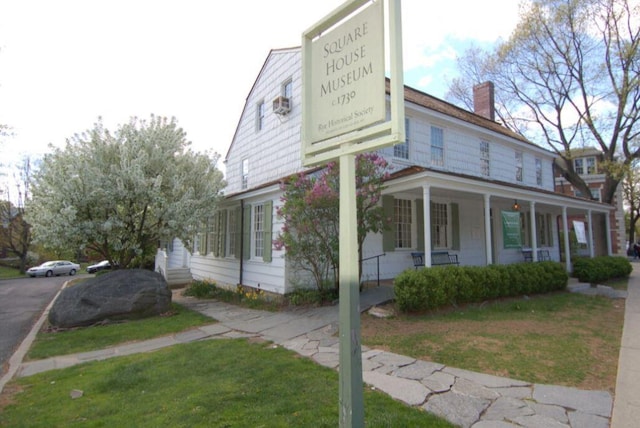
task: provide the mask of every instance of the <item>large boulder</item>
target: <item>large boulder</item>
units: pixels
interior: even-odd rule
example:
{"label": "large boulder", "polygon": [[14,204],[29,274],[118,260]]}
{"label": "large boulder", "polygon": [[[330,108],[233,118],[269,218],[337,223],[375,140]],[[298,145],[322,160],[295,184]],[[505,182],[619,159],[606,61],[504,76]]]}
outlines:
{"label": "large boulder", "polygon": [[140,269],[118,270],[86,280],[76,285],[63,289],[51,308],[48,319],[52,326],[66,328],[91,325],[104,320],[111,320],[134,319],[154,316],[170,310],[172,294],[164,278],[158,273]]}

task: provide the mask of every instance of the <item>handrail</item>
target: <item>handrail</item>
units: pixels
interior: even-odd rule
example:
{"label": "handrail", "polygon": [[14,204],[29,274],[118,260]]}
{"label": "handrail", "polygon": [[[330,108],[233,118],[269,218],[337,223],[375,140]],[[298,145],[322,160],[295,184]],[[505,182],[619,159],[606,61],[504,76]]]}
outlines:
{"label": "handrail", "polygon": [[380,284],[380,274],[379,261],[380,257],[385,256],[386,256],[386,252],[381,254],[377,255],[366,258],[360,259],[359,262],[361,263],[365,261],[373,259],[377,259],[376,263],[377,265],[377,285],[379,288]]}

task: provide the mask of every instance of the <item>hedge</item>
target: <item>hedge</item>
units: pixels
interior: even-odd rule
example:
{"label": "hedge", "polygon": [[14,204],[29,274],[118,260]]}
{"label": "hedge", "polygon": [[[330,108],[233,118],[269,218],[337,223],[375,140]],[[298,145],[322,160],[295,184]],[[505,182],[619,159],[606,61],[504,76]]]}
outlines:
{"label": "hedge", "polygon": [[522,263],[506,265],[492,265],[484,267],[472,266],[439,266],[428,268],[405,270],[395,280],[395,298],[400,310],[406,312],[424,311],[450,305],[479,302],[492,299],[530,294],[536,294],[565,289],[568,281],[568,276],[563,264],[551,261],[533,263]]}
{"label": "hedge", "polygon": [[592,258],[576,258],[573,262],[573,272],[572,276],[577,278],[581,282],[586,282],[594,285],[605,281],[611,279],[627,277],[633,269],[630,262],[626,257],[618,256],[600,256]]}

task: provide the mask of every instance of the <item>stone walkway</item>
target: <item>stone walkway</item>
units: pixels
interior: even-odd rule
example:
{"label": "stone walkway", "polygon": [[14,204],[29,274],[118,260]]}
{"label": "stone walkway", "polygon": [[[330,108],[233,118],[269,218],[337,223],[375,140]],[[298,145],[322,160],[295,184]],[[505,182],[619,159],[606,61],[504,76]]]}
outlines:
{"label": "stone walkway", "polygon": [[[441,416],[458,426],[477,428],[527,427],[609,428],[614,398],[607,391],[588,391],[559,386],[536,384],[472,372],[374,349],[362,348],[363,380],[369,385],[407,404]],[[216,319],[219,323],[201,327],[180,334],[102,350],[25,363],[20,366],[17,376],[26,376],[46,370],[66,367],[83,362],[149,351],[176,344],[208,339],[248,337],[259,337],[296,352],[332,369],[339,369],[339,340],[337,336],[338,306],[334,306],[279,312],[275,313],[242,308],[217,301],[205,301],[184,297],[174,291],[174,301]],[[366,289],[361,295],[361,311],[389,300],[392,296],[392,289],[388,287]]]}

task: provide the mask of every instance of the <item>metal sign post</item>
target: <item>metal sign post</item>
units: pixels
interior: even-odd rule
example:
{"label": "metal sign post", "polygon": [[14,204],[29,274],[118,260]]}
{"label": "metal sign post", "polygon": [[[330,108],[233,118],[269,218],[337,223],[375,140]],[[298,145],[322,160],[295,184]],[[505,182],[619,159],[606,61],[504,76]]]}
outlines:
{"label": "metal sign post", "polygon": [[386,113],[384,54],[384,25],[383,0],[350,0],[338,8],[303,34],[302,41],[303,86],[301,139],[303,164],[307,166],[318,165],[337,159],[340,163],[339,256],[339,381],[340,427],[364,427],[364,414],[360,324],[358,242],[355,156],[359,153],[369,152],[405,141],[404,116],[404,96],[400,0],[386,0],[389,6],[390,84],[390,120],[385,121]]}

